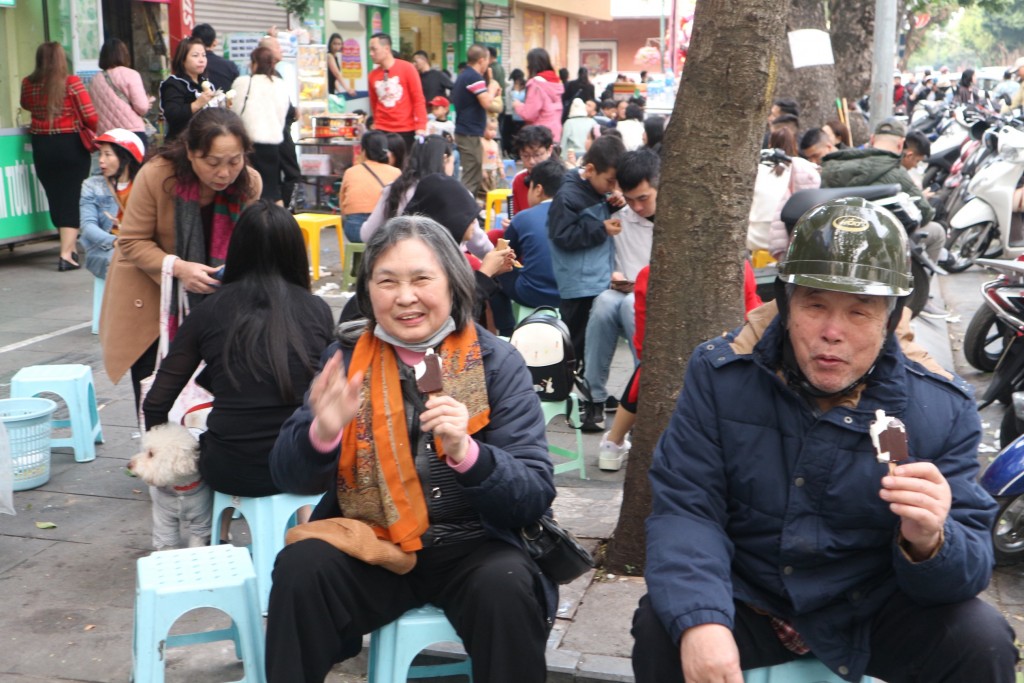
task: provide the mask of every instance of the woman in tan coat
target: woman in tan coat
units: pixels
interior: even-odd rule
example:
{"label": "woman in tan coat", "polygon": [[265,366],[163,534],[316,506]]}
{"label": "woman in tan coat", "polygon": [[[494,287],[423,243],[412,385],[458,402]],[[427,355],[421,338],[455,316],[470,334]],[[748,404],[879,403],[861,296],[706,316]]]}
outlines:
{"label": "woman in tan coat", "polygon": [[[261,177],[246,162],[252,146],[240,117],[228,110],[217,108],[197,112],[182,135],[138,172],[123,220],[116,248],[107,276],[100,326],[100,337],[106,371],[115,384],[130,369],[138,409],[140,380],[152,374],[156,358],[159,332],[161,270],[165,255],[176,255],[172,274],[186,289],[189,306],[195,306],[219,284],[214,275],[223,263],[233,227],[244,205],[261,195]],[[177,300],[172,301],[172,314],[176,309]]]}

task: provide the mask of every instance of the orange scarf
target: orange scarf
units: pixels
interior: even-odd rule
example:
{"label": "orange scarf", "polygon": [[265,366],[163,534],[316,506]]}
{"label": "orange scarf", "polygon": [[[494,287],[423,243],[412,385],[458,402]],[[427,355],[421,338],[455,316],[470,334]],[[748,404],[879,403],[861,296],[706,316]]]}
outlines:
{"label": "orange scarf", "polygon": [[[357,415],[344,429],[338,473],[338,501],[344,517],[363,521],[372,527],[379,538],[390,540],[408,553],[422,549],[421,537],[429,525],[427,505],[416,470],[408,432],[397,357],[392,346],[367,331],[358,340],[348,370],[349,379],[357,372],[365,372],[363,383],[363,403]],[[468,434],[475,434],[489,423],[489,409],[482,357],[475,327],[469,323],[464,330],[450,333],[439,346],[444,393],[467,406],[469,413]],[[439,439],[435,438],[438,457],[445,458]]]}

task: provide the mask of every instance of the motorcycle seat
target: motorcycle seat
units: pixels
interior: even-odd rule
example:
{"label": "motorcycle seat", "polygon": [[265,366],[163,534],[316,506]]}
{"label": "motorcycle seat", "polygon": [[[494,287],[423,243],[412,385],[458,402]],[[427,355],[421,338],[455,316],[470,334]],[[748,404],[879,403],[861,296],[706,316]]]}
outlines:
{"label": "motorcycle seat", "polygon": [[792,234],[792,230],[799,219],[809,210],[827,201],[847,197],[862,197],[870,201],[891,197],[899,193],[901,189],[897,183],[882,185],[819,189],[809,189],[796,192],[787,200],[781,211],[781,219],[785,224],[788,234]]}

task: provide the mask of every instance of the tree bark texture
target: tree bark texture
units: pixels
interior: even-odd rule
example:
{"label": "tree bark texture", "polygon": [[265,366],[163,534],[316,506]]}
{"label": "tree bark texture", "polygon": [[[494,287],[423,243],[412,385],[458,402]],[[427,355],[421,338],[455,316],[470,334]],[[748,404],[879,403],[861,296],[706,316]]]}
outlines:
{"label": "tree bark texture", "polygon": [[651,500],[647,475],[653,450],[673,411],[691,351],[698,343],[741,325],[743,318],[742,278],[746,232],[761,139],[778,68],[778,57],[788,0],[702,0],[697,5],[692,40],[673,114],[662,145],[662,172],[651,262],[646,334],[638,416],[625,481],[621,514],[608,550],[606,566],[619,573],[634,572],[643,568],[645,553],[644,522],[649,513]]}
{"label": "tree bark texture", "polygon": [[851,109],[857,101],[869,92],[871,83],[872,57],[875,0],[829,0],[829,12],[832,44],[835,61],[839,97],[846,97]]}
{"label": "tree bark texture", "polygon": [[[795,100],[800,106],[800,131],[821,126],[839,114],[836,105],[837,90],[836,69],[833,65],[811,66],[794,69],[788,40],[783,40],[779,55],[779,74],[774,95],[775,99],[786,98]],[[827,31],[824,0],[789,0],[786,21],[786,33],[802,29],[815,29]]]}

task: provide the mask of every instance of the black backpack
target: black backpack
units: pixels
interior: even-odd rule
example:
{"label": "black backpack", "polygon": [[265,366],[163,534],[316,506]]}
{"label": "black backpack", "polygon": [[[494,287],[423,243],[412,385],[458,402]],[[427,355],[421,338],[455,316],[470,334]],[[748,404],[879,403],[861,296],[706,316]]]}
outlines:
{"label": "black backpack", "polygon": [[544,306],[537,309],[517,324],[510,337],[510,342],[524,358],[532,376],[535,390],[542,401],[564,401],[569,397],[574,385],[576,361],[569,331],[566,325],[558,316],[557,310],[552,307]]}

